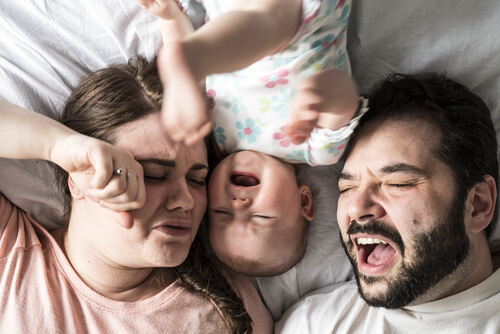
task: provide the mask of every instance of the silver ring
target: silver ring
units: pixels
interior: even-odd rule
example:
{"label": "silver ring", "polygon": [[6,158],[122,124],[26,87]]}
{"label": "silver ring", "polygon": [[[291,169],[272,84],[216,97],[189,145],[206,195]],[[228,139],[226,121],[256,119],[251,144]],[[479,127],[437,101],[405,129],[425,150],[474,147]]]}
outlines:
{"label": "silver ring", "polygon": [[126,174],[126,179],[129,179],[131,176],[131,174],[129,173]]}
{"label": "silver ring", "polygon": [[122,168],[119,168],[115,170],[114,174],[117,175],[123,175],[124,172]]}

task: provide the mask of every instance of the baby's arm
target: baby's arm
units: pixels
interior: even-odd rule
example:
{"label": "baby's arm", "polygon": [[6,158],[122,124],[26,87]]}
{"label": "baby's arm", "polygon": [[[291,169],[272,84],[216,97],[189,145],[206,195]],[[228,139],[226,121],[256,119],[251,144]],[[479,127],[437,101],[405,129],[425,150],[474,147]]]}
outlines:
{"label": "baby's arm", "polygon": [[[52,161],[68,172],[71,179],[77,188],[89,199],[99,202],[103,206],[113,210],[122,211],[141,208],[145,201],[145,190],[142,167],[133,157],[130,153],[102,141],[82,135],[47,117],[13,105],[0,99],[0,157],[11,159],[39,159]],[[118,167],[124,171],[123,175],[115,175]],[[128,178],[126,173],[131,174]]]}
{"label": "baby's arm", "polygon": [[319,72],[302,81],[294,97],[291,102],[291,110],[287,125],[285,129],[287,135],[291,137],[294,143],[298,144],[304,142],[315,127],[336,130],[348,124],[355,114],[359,106],[359,99],[356,86],[351,77],[345,72],[335,69],[332,69]]}
{"label": "baby's arm", "polygon": [[194,31],[194,29],[187,15],[184,14],[176,0],[137,0],[139,4],[151,13],[159,18],[163,42],[166,43],[172,39],[182,39]]}
{"label": "baby's arm", "polygon": [[200,28],[180,41],[173,39],[165,40],[164,50],[159,56],[160,70],[165,89],[165,96],[162,109],[164,125],[173,139],[183,141],[189,144],[199,140],[211,131],[211,124],[208,117],[205,99],[200,90],[199,84],[207,75],[235,71],[250,65],[263,57],[283,50],[295,34],[300,24],[301,6],[302,0],[239,0],[233,9],[208,22]]}

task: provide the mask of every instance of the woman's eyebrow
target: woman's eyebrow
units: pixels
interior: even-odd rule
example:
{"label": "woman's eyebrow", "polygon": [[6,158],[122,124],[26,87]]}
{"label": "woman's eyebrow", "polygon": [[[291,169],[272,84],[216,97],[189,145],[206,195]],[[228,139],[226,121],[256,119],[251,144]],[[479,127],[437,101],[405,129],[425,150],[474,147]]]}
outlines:
{"label": "woman's eyebrow", "polygon": [[208,171],[208,166],[204,164],[200,163],[197,163],[192,166],[191,166],[190,170],[198,170],[207,169]]}
{"label": "woman's eyebrow", "polygon": [[142,164],[145,163],[152,163],[168,167],[174,167],[176,166],[176,162],[174,160],[158,159],[146,159],[142,160],[138,160],[138,162]]}

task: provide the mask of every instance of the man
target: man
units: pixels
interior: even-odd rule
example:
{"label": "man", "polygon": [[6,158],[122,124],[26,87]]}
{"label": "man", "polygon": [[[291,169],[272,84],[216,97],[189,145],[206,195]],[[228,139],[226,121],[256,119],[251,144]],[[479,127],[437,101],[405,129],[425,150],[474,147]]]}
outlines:
{"label": "man", "polygon": [[343,244],[355,271],[356,281],[322,289],[303,299],[289,310],[276,325],[276,333],[498,333],[500,329],[500,270],[494,267],[487,240],[488,228],[493,217],[497,193],[498,163],[496,158],[497,142],[489,110],[479,98],[463,86],[440,75],[428,74],[416,76],[394,75],[378,86],[370,100],[370,109],[360,123],[339,179],[340,196],[337,214]]}

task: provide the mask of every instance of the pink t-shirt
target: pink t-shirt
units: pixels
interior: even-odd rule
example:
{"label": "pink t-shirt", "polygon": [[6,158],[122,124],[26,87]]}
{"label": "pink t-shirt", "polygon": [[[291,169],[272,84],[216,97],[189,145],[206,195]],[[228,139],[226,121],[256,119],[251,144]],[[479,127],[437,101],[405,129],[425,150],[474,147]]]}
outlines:
{"label": "pink t-shirt", "polygon": [[[185,289],[178,280],[153,297],[137,302],[126,302],[113,300],[99,294],[86,285],[79,277],[52,236],[24,212],[11,204],[4,196],[0,193],[0,307],[0,333],[177,333],[230,333],[217,307],[210,301]],[[272,320],[251,283],[244,276],[232,274],[230,280],[253,320],[254,333],[272,333]]]}

